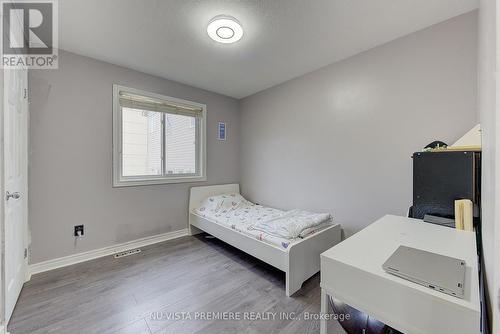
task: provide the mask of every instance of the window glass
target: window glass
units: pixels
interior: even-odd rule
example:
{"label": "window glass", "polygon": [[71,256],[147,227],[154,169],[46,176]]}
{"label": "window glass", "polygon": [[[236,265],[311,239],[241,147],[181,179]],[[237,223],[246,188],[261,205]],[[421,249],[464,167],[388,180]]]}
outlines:
{"label": "window glass", "polygon": [[162,136],[161,121],[163,113],[126,108],[122,108],[122,172],[123,176],[133,176],[162,175]]}
{"label": "window glass", "polygon": [[166,157],[166,174],[196,174],[196,126],[191,126],[196,124],[196,119],[193,117],[171,114],[166,114],[166,128],[165,135]]}

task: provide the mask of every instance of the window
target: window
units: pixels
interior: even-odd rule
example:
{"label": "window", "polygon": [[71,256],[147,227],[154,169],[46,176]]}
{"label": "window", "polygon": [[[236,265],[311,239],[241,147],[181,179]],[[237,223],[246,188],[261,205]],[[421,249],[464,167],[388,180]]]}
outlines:
{"label": "window", "polygon": [[114,186],[127,186],[202,181],[206,181],[205,154],[205,129],[206,109],[205,105],[116,85],[113,86],[113,174]]}

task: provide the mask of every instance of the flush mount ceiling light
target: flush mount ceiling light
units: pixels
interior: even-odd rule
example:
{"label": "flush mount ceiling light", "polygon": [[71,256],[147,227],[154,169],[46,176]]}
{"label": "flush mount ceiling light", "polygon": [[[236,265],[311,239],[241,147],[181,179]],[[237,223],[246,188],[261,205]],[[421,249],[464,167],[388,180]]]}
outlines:
{"label": "flush mount ceiling light", "polygon": [[221,43],[232,43],[236,42],[242,38],[243,34],[243,30],[241,25],[234,17],[228,16],[217,16],[211,20],[207,27],[207,32],[210,37],[214,40]]}

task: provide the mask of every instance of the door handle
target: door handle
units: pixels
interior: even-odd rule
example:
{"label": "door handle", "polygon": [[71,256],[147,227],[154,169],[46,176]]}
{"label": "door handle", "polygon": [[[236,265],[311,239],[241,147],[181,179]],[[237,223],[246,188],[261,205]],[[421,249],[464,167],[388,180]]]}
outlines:
{"label": "door handle", "polygon": [[12,198],[12,199],[16,199],[16,200],[20,198],[21,196],[19,192],[15,192],[11,193],[8,191],[6,193],[6,199],[7,201]]}

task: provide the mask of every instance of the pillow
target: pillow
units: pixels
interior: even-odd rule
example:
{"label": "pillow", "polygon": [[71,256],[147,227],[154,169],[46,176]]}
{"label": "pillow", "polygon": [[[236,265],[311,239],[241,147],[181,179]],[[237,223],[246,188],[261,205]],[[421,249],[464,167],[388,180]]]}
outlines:
{"label": "pillow", "polygon": [[216,213],[221,213],[229,210],[236,209],[241,203],[247,202],[244,197],[239,194],[235,193],[226,194],[211,196],[202,201],[199,207],[195,210],[200,213],[204,214],[209,213],[215,214]]}

